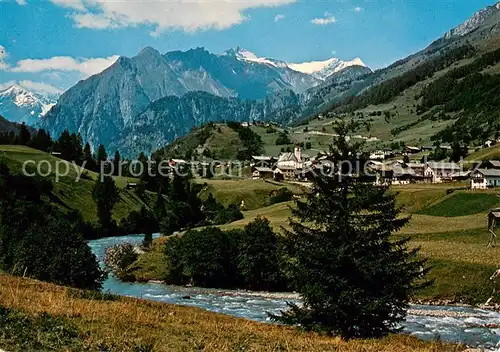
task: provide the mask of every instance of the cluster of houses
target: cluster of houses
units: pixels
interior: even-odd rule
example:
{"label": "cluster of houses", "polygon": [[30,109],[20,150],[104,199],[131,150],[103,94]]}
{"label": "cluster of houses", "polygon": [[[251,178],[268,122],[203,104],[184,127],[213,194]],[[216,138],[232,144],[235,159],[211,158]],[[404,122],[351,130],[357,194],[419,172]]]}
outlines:
{"label": "cluster of houses", "polygon": [[295,180],[301,178],[302,171],[311,166],[315,160],[311,159],[309,155],[303,154],[300,146],[296,146],[293,152],[282,153],[278,158],[271,156],[253,156],[251,165],[253,170],[252,177],[255,179],[270,179],[272,178],[278,180]]}
{"label": "cluster of houses", "polygon": [[[438,162],[434,161],[406,163],[402,160],[381,161],[377,160],[369,160],[364,171],[373,176],[373,182],[379,185],[406,185],[412,183],[445,183],[470,181],[471,189],[485,189],[495,187],[500,187],[500,161],[491,160],[477,165],[470,171],[464,171],[459,164],[452,162]],[[320,154],[314,158],[302,153],[301,149],[298,145],[293,152],[283,153],[277,158],[270,156],[254,156],[252,163],[252,178],[259,179],[294,180],[300,181],[305,179],[308,170],[320,167],[327,156]]]}

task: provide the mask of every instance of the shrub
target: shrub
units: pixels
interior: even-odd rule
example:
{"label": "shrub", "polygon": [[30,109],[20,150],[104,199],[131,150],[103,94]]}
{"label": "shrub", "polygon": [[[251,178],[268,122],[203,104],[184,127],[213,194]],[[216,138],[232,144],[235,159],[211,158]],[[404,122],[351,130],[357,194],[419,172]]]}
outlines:
{"label": "shrub", "polygon": [[132,244],[128,243],[122,243],[107,249],[105,255],[104,261],[106,265],[116,276],[122,280],[127,281],[132,279],[128,271],[129,267],[137,260],[138,256],[137,250]]}
{"label": "shrub", "polygon": [[293,192],[287,188],[283,187],[276,191],[272,191],[269,196],[268,204],[271,205],[275,204],[289,201],[293,199]]}
{"label": "shrub", "polygon": [[280,251],[277,236],[272,230],[267,219],[258,218],[241,230],[223,231],[217,228],[207,228],[200,230],[190,230],[182,236],[173,236],[167,241],[165,249],[168,264],[167,283],[184,285],[189,284],[202,287],[229,288],[237,288],[257,290],[283,290],[287,285],[281,270]]}

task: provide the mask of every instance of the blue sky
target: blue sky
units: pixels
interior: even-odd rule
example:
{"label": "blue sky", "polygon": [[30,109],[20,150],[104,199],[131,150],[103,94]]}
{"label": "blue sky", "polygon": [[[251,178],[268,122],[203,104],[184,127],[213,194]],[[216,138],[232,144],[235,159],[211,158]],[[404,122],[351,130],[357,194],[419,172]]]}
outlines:
{"label": "blue sky", "polygon": [[212,52],[221,52],[231,47],[240,46],[263,57],[271,57],[294,63],[315,60],[323,60],[333,56],[348,60],[359,57],[371,68],[383,67],[424,47],[450,29],[463,22],[479,9],[494,4],[493,0],[463,0],[459,1],[431,0],[382,1],[368,0],[307,1],[283,0],[218,1],[208,0],[122,1],[96,0],[0,0],[0,88],[10,83],[17,82],[36,91],[54,92],[66,89],[82,79],[103,69],[115,60],[118,55],[133,56],[146,46],[151,46],[163,52],[188,49],[201,46]]}

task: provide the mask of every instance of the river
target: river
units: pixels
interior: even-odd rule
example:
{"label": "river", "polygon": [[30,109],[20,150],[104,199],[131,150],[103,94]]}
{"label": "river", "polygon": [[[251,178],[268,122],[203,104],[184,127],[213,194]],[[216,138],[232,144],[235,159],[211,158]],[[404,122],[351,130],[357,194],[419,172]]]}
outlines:
{"label": "river", "polygon": [[[189,288],[174,286],[169,286],[157,283],[124,283],[110,275],[103,285],[103,290],[115,294],[174,304],[198,307],[215,312],[262,322],[270,322],[266,312],[279,313],[280,310],[286,309],[286,301],[299,302],[297,297],[292,294],[272,294],[241,291]],[[465,344],[472,347],[484,348],[490,351],[500,351],[500,313],[491,311],[468,307],[428,306],[412,305],[404,325],[404,331],[425,340],[431,340],[439,338],[443,341]],[[126,242],[137,244],[142,241],[143,236],[123,236],[90,241],[89,245],[101,264],[107,248],[119,243]],[[487,328],[494,324],[496,328]]]}

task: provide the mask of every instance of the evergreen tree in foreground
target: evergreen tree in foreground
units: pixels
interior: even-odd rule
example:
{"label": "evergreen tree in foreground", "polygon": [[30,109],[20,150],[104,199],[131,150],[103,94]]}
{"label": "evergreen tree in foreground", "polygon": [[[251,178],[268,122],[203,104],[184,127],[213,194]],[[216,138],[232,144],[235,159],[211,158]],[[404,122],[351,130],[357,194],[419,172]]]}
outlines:
{"label": "evergreen tree in foreground", "polygon": [[112,218],[112,212],[114,205],[118,202],[119,198],[119,191],[115,184],[114,180],[109,176],[105,176],[101,182],[100,178],[97,179],[93,189],[93,198],[97,205],[97,214],[99,221],[100,225],[105,229],[112,229],[113,225]]}
{"label": "evergreen tree in foreground", "polygon": [[345,339],[381,337],[395,330],[400,322],[404,319],[410,298],[416,290],[428,284],[422,278],[428,270],[424,268],[425,261],[417,259],[418,249],[408,250],[408,239],[394,240],[390,235],[403,227],[409,220],[400,216],[400,209],[396,205],[396,196],[387,192],[387,187],[378,187],[347,171],[349,166],[361,161],[358,157],[362,144],[349,142],[349,138],[359,127],[357,123],[340,121],[335,127],[336,138],[330,148],[332,165],[329,175],[319,174],[315,177],[313,189],[305,201],[297,201],[293,214],[295,220],[290,220],[291,230],[285,235],[290,265],[289,274],[303,301],[302,307],[290,303],[289,309],[280,316],[271,316],[274,320],[291,325],[300,324],[303,328],[340,336]]}

